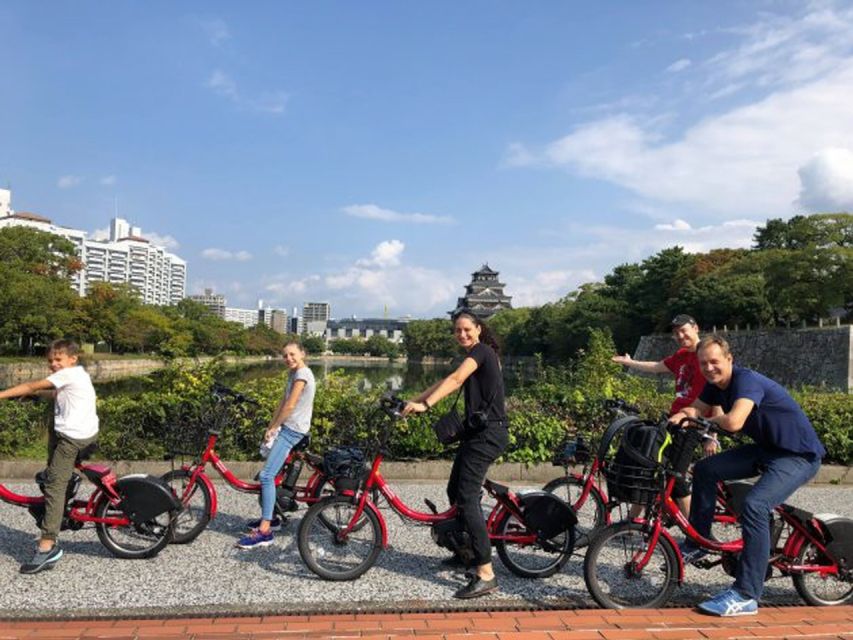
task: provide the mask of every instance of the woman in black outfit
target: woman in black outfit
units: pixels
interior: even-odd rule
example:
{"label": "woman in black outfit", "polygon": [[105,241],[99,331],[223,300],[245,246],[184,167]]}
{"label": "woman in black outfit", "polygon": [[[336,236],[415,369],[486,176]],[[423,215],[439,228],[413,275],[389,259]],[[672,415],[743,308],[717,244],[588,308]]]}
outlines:
{"label": "woman in black outfit", "polygon": [[[468,428],[456,455],[447,487],[449,502],[457,506],[459,519],[471,537],[475,558],[473,572],[469,574],[469,583],[454,594],[458,598],[471,598],[481,596],[496,590],[497,584],[491,560],[491,546],[480,504],[481,488],[489,467],[503,452],[508,444],[507,419],[505,407],[504,387],[498,354],[498,345],[484,322],[468,311],[461,311],[453,316],[455,338],[467,353],[461,365],[451,374],[425,391],[407,404],[404,414],[425,412],[442,399],[464,387],[465,417]],[[454,562],[453,558],[444,563]]]}

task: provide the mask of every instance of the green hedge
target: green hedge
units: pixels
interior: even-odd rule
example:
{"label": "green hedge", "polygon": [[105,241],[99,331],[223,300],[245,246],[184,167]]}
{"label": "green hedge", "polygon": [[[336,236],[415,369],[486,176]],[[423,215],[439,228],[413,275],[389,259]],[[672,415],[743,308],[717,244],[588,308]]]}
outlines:
{"label": "green hedge", "polygon": [[[646,416],[657,417],[670,406],[671,393],[659,392],[654,381],[625,374],[609,360],[613,347],[606,335],[593,337],[588,352],[569,368],[537,367],[532,371],[506,371],[510,391],[506,402],[510,421],[510,445],[502,460],[531,463],[549,461],[567,435],[582,432],[594,441],[611,419],[603,407],[603,399],[618,397],[640,406]],[[211,415],[210,386],[220,372],[216,363],[191,370],[174,367],[164,375],[161,390],[101,399],[97,405],[101,420],[100,455],[107,459],[162,459],[167,442],[178,430],[190,428],[200,437],[197,444],[200,448],[205,433],[203,416]],[[320,452],[333,445],[378,440],[389,423],[375,413],[381,390],[362,388],[360,377],[334,372],[317,384],[312,431],[312,450]],[[248,381],[238,389],[259,402],[258,410],[230,413],[218,446],[219,454],[228,459],[256,459],[258,445],[271,414],[279,402],[285,382],[285,375]],[[808,414],[828,451],[827,463],[853,464],[853,405],[849,394],[802,390],[793,394]],[[46,403],[0,402],[0,457],[43,457],[49,414]],[[452,397],[444,399],[429,414],[418,414],[396,424],[387,434],[387,450],[391,459],[423,459],[449,457],[453,454],[438,443],[428,425],[451,405]],[[421,390],[405,393],[410,397]]]}

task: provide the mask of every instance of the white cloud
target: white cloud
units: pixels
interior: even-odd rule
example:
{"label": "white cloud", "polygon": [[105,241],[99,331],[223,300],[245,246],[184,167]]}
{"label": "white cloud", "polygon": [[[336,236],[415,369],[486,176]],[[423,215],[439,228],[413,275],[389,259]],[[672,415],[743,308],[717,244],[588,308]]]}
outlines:
{"label": "white cloud", "polygon": [[199,24],[207,37],[210,44],[214,46],[220,46],[231,39],[230,29],[225,21],[219,18],[212,18],[214,19],[202,20]]}
{"label": "white cloud", "polygon": [[276,245],[273,250],[276,255],[282,257],[286,257],[290,254],[290,250],[288,247],[280,245]]}
{"label": "white cloud", "polygon": [[64,175],[59,178],[57,182],[57,187],[61,189],[66,189],[74,187],[78,185],[82,182],[82,178],[78,176],[70,175]]}
{"label": "white cloud", "polygon": [[356,264],[361,267],[370,267],[374,266],[384,268],[399,265],[402,254],[405,248],[405,244],[398,240],[382,241],[373,251],[370,258],[358,260]]}
{"label": "white cloud", "polygon": [[382,208],[374,204],[365,204],[363,205],[351,205],[343,207],[342,211],[347,215],[355,217],[386,222],[405,222],[417,224],[452,224],[454,221],[452,217],[418,213],[402,213],[387,209]]}
{"label": "white cloud", "polygon": [[555,301],[563,297],[584,283],[596,280],[595,272],[589,269],[566,270],[558,270],[542,271],[527,277],[517,276],[512,278],[512,287],[507,286],[506,293],[512,295],[512,303],[514,307],[536,306]]}
{"label": "white cloud", "polygon": [[207,248],[202,251],[201,254],[203,258],[214,261],[226,261],[230,260],[239,261],[246,261],[251,260],[252,256],[249,252],[241,250],[242,251],[232,251],[215,248]]}
{"label": "white cloud", "polygon": [[216,69],[211,74],[204,85],[217,94],[229,100],[237,106],[245,110],[279,115],[285,112],[290,95],[283,91],[270,91],[262,93],[256,97],[246,96],[238,90],[236,81],[222,70]]}
{"label": "white cloud", "polygon": [[235,100],[239,100],[236,84],[231,77],[219,69],[214,70],[206,82],[206,86],[219,95]]}
{"label": "white cloud", "polygon": [[536,156],[522,143],[512,143],[508,145],[501,164],[504,167],[521,167],[530,166],[536,164],[537,160]]}
{"label": "white cloud", "polygon": [[691,66],[692,63],[690,59],[685,58],[681,58],[670,65],[666,68],[666,72],[672,73],[676,73],[684,70]]}
{"label": "white cloud", "polygon": [[454,306],[455,298],[462,290],[461,276],[451,277],[442,271],[405,264],[403,257],[405,245],[397,240],[387,240],[375,246],[369,257],[355,260],[348,266],[331,273],[295,277],[291,274],[281,274],[268,279],[265,289],[273,304],[287,305],[313,298],[335,300],[344,313],[382,314],[386,307],[392,315],[412,314],[417,315],[442,314]]}
{"label": "white cloud", "polygon": [[105,228],[96,229],[89,234],[91,239],[100,241],[109,239],[110,231],[110,227],[103,227]]}
{"label": "white cloud", "polygon": [[179,248],[179,243],[172,235],[162,235],[155,232],[143,232],[142,236],[151,242],[152,244],[163,247],[171,251],[173,251]]}
{"label": "white cloud", "polygon": [[115,185],[117,180],[116,176],[112,175],[104,176],[99,181],[101,185],[106,186],[111,186]]}
{"label": "white cloud", "polygon": [[802,207],[811,212],[822,211],[853,211],[853,152],[845,148],[828,148],[817,153],[798,170],[801,186],[798,202]]}
{"label": "white cloud", "polygon": [[[708,97],[720,99],[738,94],[741,103],[722,112],[708,113],[677,133],[665,129],[672,122],[660,108],[649,116],[640,109],[618,113],[582,124],[538,150],[517,142],[506,150],[506,156],[520,165],[550,165],[585,177],[612,182],[654,203],[676,205],[691,212],[718,216],[783,217],[795,213],[797,202],[816,202],[839,197],[820,198],[805,187],[801,187],[802,170],[820,150],[832,147],[853,149],[853,120],[848,113],[853,94],[853,9],[819,8],[794,19],[771,17],[733,32],[740,44],[696,65],[693,76],[704,74],[704,88]],[[745,89],[751,90],[750,101],[744,100]]]}

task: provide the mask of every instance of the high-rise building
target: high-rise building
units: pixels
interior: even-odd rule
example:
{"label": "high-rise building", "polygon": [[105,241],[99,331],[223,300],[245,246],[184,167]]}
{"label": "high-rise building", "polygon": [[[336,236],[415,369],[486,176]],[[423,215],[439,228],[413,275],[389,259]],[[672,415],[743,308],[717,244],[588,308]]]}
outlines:
{"label": "high-rise building", "polygon": [[211,288],[205,288],[203,294],[195,294],[188,296],[189,299],[204,305],[210,309],[217,316],[224,319],[225,316],[226,302],[224,295],[220,294],[215,294]]}
{"label": "high-rise building", "polygon": [[457,309],[448,313],[452,314],[464,308],[470,310],[479,318],[486,320],[502,309],[511,309],[511,297],[504,294],[505,284],[498,280],[499,272],[492,270],[487,263],[473,273],[471,283],[466,286],[465,296],[458,298]]}
{"label": "high-rise building", "polygon": [[72,286],[79,295],[85,296],[95,282],[106,282],[112,284],[130,284],[139,291],[141,301],[147,304],[168,305],[176,303],[185,297],[186,277],[186,261],[143,238],[139,227],[131,227],[128,222],[120,218],[115,218],[111,221],[109,239],[90,239],[84,231],[57,225],[47,218],[34,213],[16,212],[11,208],[11,191],[0,189],[0,228],[11,226],[26,226],[61,236],[72,242],[84,267],[72,277]]}
{"label": "high-rise building", "polygon": [[316,321],[327,322],[330,318],[330,313],[331,311],[329,302],[306,302],[303,306],[303,322],[307,323]]}

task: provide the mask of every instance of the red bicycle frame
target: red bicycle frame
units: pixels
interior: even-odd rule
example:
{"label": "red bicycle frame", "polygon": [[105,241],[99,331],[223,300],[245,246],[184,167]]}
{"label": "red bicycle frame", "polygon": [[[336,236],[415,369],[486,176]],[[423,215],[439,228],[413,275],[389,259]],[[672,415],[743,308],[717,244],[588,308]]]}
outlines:
{"label": "red bicycle frame", "polygon": [[[117,479],[113,471],[107,466],[94,464],[90,465],[79,463],[74,466],[95,485],[96,489],[87,499],[73,499],[66,508],[66,516],[71,520],[82,524],[89,523],[100,523],[110,526],[122,527],[130,525],[130,521],[127,517],[115,518],[99,518],[95,516],[95,506],[102,494],[107,496],[113,506],[122,501],[116,490],[115,485]],[[0,499],[9,504],[24,507],[31,507],[45,504],[45,497],[41,495],[35,496],[19,494],[0,483]]]}
{"label": "red bicycle frame", "polygon": [[[384,456],[380,451],[374,458],[363,490],[359,492],[348,490],[340,493],[354,497],[357,502],[357,507],[348,525],[337,533],[338,539],[344,540],[360,520],[365,509],[371,509],[375,514],[380,524],[383,548],[387,547],[387,525],[381,512],[370,498],[374,490],[378,490],[381,495],[385,497],[392,509],[400,516],[419,523],[430,525],[449,520],[457,516],[457,507],[453,505],[445,511],[436,513],[419,511],[406,504],[393,490],[379,471]],[[536,533],[501,535],[497,533],[498,524],[505,518],[507,513],[515,516],[520,522],[524,522],[521,510],[521,505],[515,493],[503,486],[486,479],[483,485],[484,489],[497,501],[487,519],[486,526],[491,541],[502,540],[521,545],[536,544],[537,538]]]}
{"label": "red bicycle frame", "polygon": [[[206,486],[211,497],[210,517],[216,516],[217,508],[217,494],[212,481],[205,471],[207,464],[211,464],[221,477],[233,488],[240,492],[258,494],[261,490],[260,482],[246,481],[236,476],[226,465],[218,455],[215,448],[219,433],[209,433],[206,447],[197,461],[190,465],[182,465],[182,469],[190,472],[191,476],[184,493],[190,493],[195,483],[200,482]],[[312,503],[316,501],[314,494],[318,486],[323,480],[323,475],[318,466],[322,460],[302,450],[291,450],[286,459],[281,470],[275,477],[275,487],[280,486],[283,480],[285,469],[296,460],[300,460],[306,463],[314,470],[306,485],[299,485],[294,488],[294,499],[301,502]]]}

